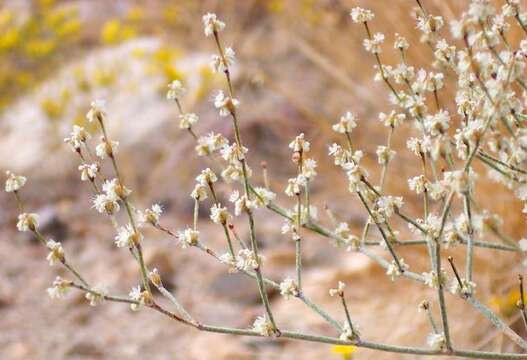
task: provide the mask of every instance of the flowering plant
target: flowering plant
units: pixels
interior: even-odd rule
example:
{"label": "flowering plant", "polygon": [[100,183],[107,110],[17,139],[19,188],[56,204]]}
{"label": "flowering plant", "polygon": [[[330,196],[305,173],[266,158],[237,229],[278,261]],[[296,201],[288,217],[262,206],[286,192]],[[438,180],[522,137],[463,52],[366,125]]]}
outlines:
{"label": "flowering plant", "polygon": [[[47,259],[51,266],[61,264],[71,272],[72,280],[57,277],[47,292],[52,298],[61,298],[72,288],[83,291],[92,307],[108,300],[128,304],[135,310],[150,308],[183,324],[204,331],[248,336],[279,337],[346,346],[364,347],[383,351],[422,355],[447,355],[483,359],[517,359],[527,355],[459,349],[451,337],[445,295],[449,292],[477,310],[523,351],[527,350],[527,342],[505,322],[476,298],[476,278],[473,272],[474,251],[480,248],[526,255],[527,239],[514,240],[503,231],[499,217],[482,210],[475,196],[475,184],[483,175],[475,163],[480,162],[491,179],[506,185],[521,201],[527,201],[527,134],[525,130],[527,37],[516,45],[507,40],[507,33],[514,23],[527,36],[527,15],[520,12],[519,0],[508,0],[499,12],[488,0],[472,0],[466,13],[451,24],[452,44],[441,36],[445,24],[443,18],[432,14],[417,0],[417,25],[423,42],[433,50],[435,72],[424,69],[417,70],[406,61],[405,52],[411,44],[397,33],[393,47],[400,56],[400,63],[395,66],[384,64],[381,57],[385,34],[370,32],[375,13],[361,8],[351,10],[351,20],[365,30],[364,49],[374,57],[377,71],[376,79],[386,84],[394,110],[387,114],[379,113],[379,119],[388,130],[386,143],[378,147],[376,153],[381,177],[376,183],[361,161],[365,154],[354,146],[353,133],[361,121],[351,112],[345,113],[331,128],[342,137],[342,144],[333,143],[328,149],[329,156],[347,178],[349,191],[358,198],[368,217],[360,235],[353,234],[348,223],[340,221],[328,210],[331,225],[324,225],[310,199],[310,187],[317,177],[317,161],[311,158],[311,145],[302,133],[288,144],[296,174],[285,185],[284,194],[296,203],[292,209],[282,208],[269,185],[267,169],[263,167],[263,186],[255,186],[239,124],[241,103],[236,97],[231,71],[235,61],[235,51],[224,47],[220,34],[227,27],[214,13],[203,16],[205,36],[213,38],[218,53],[212,56],[211,68],[225,75],[226,89],[218,91],[212,103],[221,116],[231,120],[234,134],[232,142],[220,133],[198,136],[193,127],[199,120],[198,114],[184,112],[182,100],[187,90],[179,79],[168,85],[167,99],[175,102],[179,112],[179,127],[195,139],[197,156],[207,157],[212,165],[196,177],[196,183],[190,195],[194,203],[193,223],[176,233],[162,225],[162,207],[156,203],[142,212],[133,202],[131,189],[126,186],[117,158],[118,143],[110,137],[105,125],[111,119],[102,100],[93,101],[86,118],[99,126],[101,141],[92,152],[89,133],[77,125],[65,141],[79,157],[81,180],[90,184],[95,194],[93,206],[99,213],[109,216],[116,227],[115,246],[129,249],[140,270],[140,284],[132,288],[128,297],[110,295],[107,290],[91,285],[72,264],[63,246],[40,232],[38,214],[26,212],[21,193],[27,178],[9,172],[4,189],[15,195],[20,211],[17,229],[33,233],[49,251]],[[435,320],[430,301],[423,301],[417,309],[427,315],[431,328],[426,347],[398,346],[364,340],[347,304],[343,281],[328,292],[339,299],[344,313],[344,321],[338,321],[303,292],[302,244],[307,231],[332,240],[343,249],[363,254],[382,266],[392,281],[405,277],[435,289],[441,320]],[[144,227],[151,227],[176,239],[182,248],[196,248],[232,270],[254,278],[258,287],[263,313],[255,319],[252,327],[245,329],[207,325],[194,318],[164,285],[159,270],[146,267],[143,254]],[[266,209],[284,218],[282,233],[287,234],[295,244],[295,276],[277,282],[265,276],[265,257],[260,253],[254,212]],[[409,189],[423,199],[423,216],[411,216],[405,211],[403,197],[386,194],[385,187],[392,159],[397,155],[391,143],[396,129],[410,122],[415,125],[414,136],[407,139],[408,150],[416,156],[422,171],[408,180]],[[320,335],[283,329],[274,314],[268,295],[268,288],[276,288],[285,299],[297,299],[334,327],[336,334]],[[198,216],[208,198],[210,202],[210,221],[221,226],[225,239],[225,253],[221,254],[207,246],[199,231]],[[399,257],[398,247],[420,245],[428,250],[430,270],[421,274],[412,271],[412,262]],[[465,271],[461,273],[452,257],[448,257],[449,269],[444,267],[443,250],[456,246],[465,248]],[[246,217],[249,231],[249,243],[238,236],[231,222],[233,217]],[[404,241],[393,223],[396,217],[405,222],[416,239]],[[455,99],[446,99],[441,93],[447,77],[455,79]],[[219,194],[216,183],[222,180],[232,186],[228,205]],[[520,275],[518,311],[527,326],[522,279]],[[172,302],[175,310],[169,310],[158,303],[153,288]],[[102,161],[111,162],[113,174],[101,174]],[[120,225],[117,215],[125,211],[126,223]],[[486,233],[497,237],[499,242],[488,241]],[[371,250],[381,247],[386,258]],[[441,175],[438,168],[446,168]]]}

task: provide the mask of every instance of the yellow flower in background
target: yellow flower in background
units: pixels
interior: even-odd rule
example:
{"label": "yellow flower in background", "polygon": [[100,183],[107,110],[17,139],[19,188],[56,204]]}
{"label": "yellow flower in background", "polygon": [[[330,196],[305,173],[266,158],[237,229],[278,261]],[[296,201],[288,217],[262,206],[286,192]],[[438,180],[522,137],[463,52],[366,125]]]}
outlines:
{"label": "yellow flower in background", "polygon": [[[514,314],[518,310],[516,304],[520,299],[520,290],[516,288],[511,290],[505,294],[501,296],[495,296],[490,299],[489,303],[495,310],[499,312],[504,316],[508,317]],[[527,297],[524,293],[524,301],[527,301]]]}
{"label": "yellow flower in background", "polygon": [[351,345],[336,345],[332,346],[331,351],[333,354],[340,355],[343,360],[351,360],[352,358],[352,354],[356,351],[356,347]]}
{"label": "yellow flower in background", "polygon": [[103,44],[108,45],[113,45],[129,39],[135,37],[137,33],[134,27],[128,24],[124,24],[118,19],[111,19],[104,24],[101,31],[100,39]]}
{"label": "yellow flower in background", "polygon": [[268,1],[264,1],[264,2],[267,6],[268,10],[273,13],[278,14],[282,13],[284,10],[284,5],[285,5],[283,0],[272,0]]}
{"label": "yellow flower in background", "polygon": [[144,9],[140,6],[133,6],[133,7],[129,9],[126,16],[127,20],[131,21],[132,22],[140,22],[145,20],[145,13]]}
{"label": "yellow flower in background", "polygon": [[10,50],[16,46],[18,45],[20,38],[20,33],[18,29],[14,27],[8,29],[4,32],[0,34],[0,51],[6,51]]}
{"label": "yellow flower in background", "polygon": [[54,39],[34,39],[26,42],[24,48],[25,53],[30,57],[38,58],[46,56],[53,52],[57,45]]}

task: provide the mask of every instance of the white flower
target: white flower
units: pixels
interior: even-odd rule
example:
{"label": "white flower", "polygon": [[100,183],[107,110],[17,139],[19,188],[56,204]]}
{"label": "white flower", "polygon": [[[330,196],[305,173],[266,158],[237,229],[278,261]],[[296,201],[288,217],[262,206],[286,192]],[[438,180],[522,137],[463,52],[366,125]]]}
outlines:
{"label": "white flower", "polygon": [[213,222],[217,224],[226,224],[229,219],[231,216],[228,211],[226,207],[222,207],[220,203],[213,205],[210,210],[210,217]]}
{"label": "white flower", "polygon": [[106,115],[106,101],[104,100],[98,99],[91,102],[91,107],[86,116],[87,120],[90,122],[101,120],[103,120]]}
{"label": "white flower", "polygon": [[378,158],[378,163],[381,165],[386,165],[395,157],[396,153],[396,152],[388,147],[382,145],[377,147],[376,153]]}
{"label": "white flower", "polygon": [[258,187],[254,189],[255,193],[257,194],[256,199],[257,202],[259,207],[261,206],[265,206],[269,205],[272,201],[274,201],[276,197],[275,193],[265,188],[261,187]]}
{"label": "white flower", "polygon": [[228,143],[227,139],[221,134],[216,134],[212,132],[204,136],[200,137],[197,142],[198,144],[195,148],[199,156],[203,156],[211,154],[215,151],[221,148]]}
{"label": "white flower", "polygon": [[46,242],[46,246],[49,250],[50,251],[47,256],[47,260],[50,266],[52,266],[58,263],[63,262],[64,262],[65,257],[64,252],[64,250],[60,242],[55,242],[55,241],[51,239]]}
{"label": "white flower", "polygon": [[[396,260],[392,260],[391,264],[388,267],[386,273],[391,279],[393,281],[397,278],[402,274],[400,270],[395,261]],[[401,268],[405,271],[409,269],[409,266],[405,263],[404,259],[400,258],[399,261]]]}
{"label": "white flower", "polygon": [[16,192],[20,190],[26,183],[27,181],[26,177],[18,175],[16,175],[10,171],[6,171],[7,178],[5,182],[5,190],[7,193]]}
{"label": "white flower", "polygon": [[301,174],[294,178],[292,178],[288,180],[288,184],[285,190],[285,194],[290,197],[296,196],[300,194],[301,190],[301,188],[306,186],[307,185],[307,181],[306,177]]}
{"label": "white flower", "polygon": [[291,278],[287,278],[281,282],[280,285],[280,292],[283,297],[288,300],[291,297],[295,297],[299,295],[298,288],[298,286],[295,281]]}
{"label": "white flower", "polygon": [[440,333],[440,334],[433,333],[427,336],[427,344],[432,348],[436,350],[440,350],[446,347],[446,340],[444,334]]}
{"label": "white flower", "polygon": [[363,41],[363,45],[366,50],[366,51],[370,52],[374,54],[378,54],[381,53],[381,46],[384,41],[384,34],[381,33],[377,33],[373,35],[373,39],[364,39]]}
{"label": "white flower", "polygon": [[210,185],[216,182],[218,179],[216,175],[210,168],[205,168],[207,169],[202,170],[201,174],[196,177],[196,180],[200,185],[205,186]]}
{"label": "white flower", "polygon": [[267,337],[272,336],[274,332],[274,328],[272,324],[267,318],[266,316],[258,316],[254,322],[253,325],[252,329],[257,332],[261,335]]}
{"label": "white flower", "polygon": [[317,164],[316,160],[310,158],[303,160],[302,172],[301,176],[302,175],[308,180],[310,180],[314,178],[317,174],[316,170]]}
{"label": "white flower", "polygon": [[374,16],[374,13],[368,9],[364,9],[359,7],[356,7],[351,10],[350,15],[352,17],[352,21],[356,23],[362,23],[367,22],[373,20]]}
{"label": "white flower", "polygon": [[253,251],[248,249],[243,249],[239,251],[236,260],[236,267],[245,271],[254,270],[258,269],[259,265],[265,258],[261,255],[258,256],[258,261]]}
{"label": "white flower", "polygon": [[304,139],[304,135],[305,134],[301,133],[289,144],[289,148],[294,152],[302,153],[306,153],[310,151],[310,143]]}
{"label": "white flower", "polygon": [[235,56],[235,51],[229,47],[224,50],[223,58],[219,55],[214,54],[212,56],[210,64],[213,71],[216,72],[224,72],[234,65],[235,61],[236,61]]}
{"label": "white flower", "polygon": [[202,18],[202,19],[204,26],[204,32],[207,37],[221,31],[225,28],[225,23],[224,23],[217,18],[216,14],[212,13],[206,13]]}
{"label": "white flower", "polygon": [[432,288],[438,288],[440,281],[443,286],[445,284],[447,277],[446,272],[442,269],[441,269],[439,278],[434,270],[428,273],[427,272],[421,273],[424,278],[424,284]]}
{"label": "white flower", "polygon": [[89,305],[92,306],[97,306],[98,304],[102,304],[104,301],[104,297],[107,293],[106,289],[101,287],[94,287],[92,290],[94,291],[86,293],[85,298],[89,301]]}
{"label": "white flower", "polygon": [[73,130],[70,134],[70,137],[64,138],[64,142],[69,144],[70,145],[72,150],[75,151],[79,151],[79,148],[80,150],[82,144],[86,142],[91,136],[90,135],[84,128],[77,125],[73,125]]}
{"label": "white flower", "polygon": [[345,287],[346,287],[345,283],[344,283],[340,281],[339,280],[337,288],[333,288],[329,290],[329,295],[333,297],[334,296],[336,295],[343,296]]}
{"label": "white flower", "polygon": [[400,50],[405,50],[409,48],[409,44],[406,38],[402,37],[400,34],[396,33],[395,35],[394,48]]}
{"label": "white flower", "polygon": [[424,175],[420,175],[415,177],[408,179],[409,188],[417,194],[422,194],[426,189],[427,191],[430,184],[429,182]]}
{"label": "white flower", "polygon": [[141,233],[134,230],[133,226],[129,223],[128,225],[120,227],[116,236],[115,237],[115,242],[116,246],[120,248],[132,246],[137,244],[141,241],[143,237]]}
{"label": "white flower", "polygon": [[379,197],[375,204],[377,209],[376,209],[384,218],[388,218],[392,216],[396,211],[402,207],[404,203],[402,197],[387,196]]}
{"label": "white flower", "polygon": [[186,94],[187,90],[182,85],[181,81],[177,80],[173,80],[172,82],[168,84],[168,89],[166,97],[169,100],[177,100]]}
{"label": "white flower", "polygon": [[179,115],[179,128],[182,129],[189,129],[195,124],[199,121],[199,116],[193,113],[184,113],[186,114]]}
{"label": "white flower", "polygon": [[522,251],[526,252],[527,250],[527,240],[526,238],[522,238],[518,243],[519,246]]}
{"label": "white flower", "polygon": [[23,213],[18,216],[17,229],[22,232],[30,231],[34,231],[38,228],[39,222],[39,218],[38,214],[32,213]]}
{"label": "white flower", "polygon": [[236,190],[232,192],[229,198],[229,201],[235,204],[235,215],[238,216],[243,212],[249,212],[253,209],[254,209],[258,208],[258,204],[257,200],[249,200],[246,195],[244,195],[240,196],[239,192]]}
{"label": "white flower", "polygon": [[109,215],[112,215],[116,213],[120,210],[120,206],[116,198],[112,196],[108,196],[107,194],[97,194],[93,201],[94,205],[93,206],[100,214],[105,213]]}
{"label": "white flower", "polygon": [[235,113],[235,108],[239,106],[239,102],[238,100],[225,95],[223,91],[219,90],[214,99],[214,105],[219,111],[220,117],[225,117]]}
{"label": "white flower", "polygon": [[137,311],[140,307],[150,303],[152,299],[151,294],[147,291],[141,291],[141,287],[139,286],[135,286],[137,287],[133,287],[129,294],[129,298],[134,301],[136,301],[139,303],[134,303],[130,305],[132,311]]}
{"label": "white flower", "polygon": [[99,166],[96,162],[92,164],[83,164],[78,167],[78,169],[81,173],[81,181],[89,181],[87,180],[93,181],[96,177],[99,170]]}
{"label": "white flower", "polygon": [[120,183],[118,179],[114,177],[114,179],[105,181],[102,186],[103,190],[108,196],[116,198],[125,199],[130,195],[132,191]]}
{"label": "white flower", "polygon": [[199,231],[189,228],[186,229],[182,231],[179,231],[177,235],[182,244],[182,247],[185,248],[188,246],[196,246],[199,242]]}
{"label": "white flower", "polygon": [[383,113],[383,112],[379,113],[379,120],[387,127],[394,127],[394,128],[398,126],[406,119],[406,115],[404,114],[399,114],[394,111],[392,111],[388,114]]}
{"label": "white flower", "polygon": [[115,141],[110,141],[110,143],[107,142],[103,139],[100,144],[99,143],[96,147],[96,154],[99,158],[104,159],[108,156],[113,158],[113,155],[117,153],[119,142]]}
{"label": "white flower", "polygon": [[160,217],[163,211],[161,205],[157,204],[153,204],[151,208],[149,209],[145,209],[145,210],[142,215],[142,222],[146,223],[150,223],[151,225],[156,226],[159,224]]}
{"label": "white flower", "polygon": [[356,116],[350,112],[346,112],[345,115],[340,118],[339,122],[333,125],[332,128],[335,132],[342,133],[351,133],[353,129],[357,126],[356,120],[357,120]]}
{"label": "white flower", "polygon": [[206,187],[198,183],[199,184],[196,184],[192,192],[191,193],[191,197],[196,200],[201,201],[202,201],[208,198],[207,189]]}
{"label": "white flower", "polygon": [[460,286],[459,282],[456,278],[452,280],[451,284],[450,289],[449,289],[451,293],[456,295],[466,297],[474,294],[475,293],[475,289],[477,285],[474,282],[466,280],[467,279],[461,278],[461,280],[462,286]]}
{"label": "white flower", "polygon": [[353,332],[348,322],[343,323],[343,330],[339,338],[343,341],[348,341],[352,340],[357,337],[360,333],[356,327],[354,327]]}
{"label": "white flower", "polygon": [[55,280],[53,281],[52,286],[47,289],[48,296],[52,299],[58,299],[63,298],[67,291],[71,283],[71,281],[69,281],[65,280],[58,276],[57,276]]}

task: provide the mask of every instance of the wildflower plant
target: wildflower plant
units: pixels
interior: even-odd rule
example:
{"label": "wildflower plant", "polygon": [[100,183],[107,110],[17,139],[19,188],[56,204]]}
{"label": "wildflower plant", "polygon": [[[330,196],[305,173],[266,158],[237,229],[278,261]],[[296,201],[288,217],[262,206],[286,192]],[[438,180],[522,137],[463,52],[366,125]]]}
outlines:
{"label": "wildflower plant", "polygon": [[[249,149],[243,141],[240,124],[243,119],[243,105],[237,98],[230,71],[236,59],[234,49],[224,47],[221,34],[227,27],[214,13],[203,16],[204,34],[213,41],[217,51],[211,58],[212,71],[224,74],[225,89],[217,91],[212,104],[233,126],[234,142],[221,134],[197,134],[193,127],[199,120],[198,115],[186,112],[181,101],[186,92],[184,84],[178,79],[168,85],[167,99],[176,103],[179,114],[179,127],[195,139],[197,155],[209,158],[211,166],[199,174],[190,195],[194,203],[193,222],[177,232],[165,227],[162,220],[163,209],[157,203],[141,212],[119,166],[117,144],[105,127],[111,117],[102,100],[93,101],[87,120],[98,124],[101,142],[92,150],[88,132],[77,126],[65,141],[79,158],[81,181],[90,183],[94,193],[93,206],[98,212],[111,218],[116,228],[115,245],[120,248],[128,248],[140,270],[139,284],[132,287],[128,297],[111,295],[107,290],[91,285],[72,264],[66,248],[40,232],[38,214],[27,212],[21,193],[26,183],[25,177],[8,172],[5,190],[14,194],[20,210],[17,229],[32,233],[49,251],[47,259],[51,266],[62,265],[70,271],[71,279],[56,278],[47,293],[54,298],[61,298],[71,289],[81,290],[92,307],[106,301],[126,303],[135,311],[145,308],[154,310],[182,324],[204,331],[245,336],[280,337],[335,345],[338,352],[348,356],[357,348],[418,355],[453,356],[483,359],[520,359],[527,355],[460,349],[450,332],[450,319],[445,300],[447,293],[460,299],[477,310],[525,353],[527,342],[502,319],[477,299],[477,278],[473,271],[474,252],[484,249],[517,253],[525,257],[527,240],[514,240],[503,231],[501,219],[483,210],[475,195],[475,184],[485,176],[505,185],[523,202],[527,201],[526,93],[527,89],[527,13],[521,13],[520,0],[507,0],[499,10],[488,0],[472,0],[466,12],[450,24],[451,38],[442,16],[429,13],[422,0],[417,0],[417,25],[422,41],[434,54],[433,72],[428,69],[416,69],[407,62],[405,53],[411,44],[397,33],[393,47],[400,57],[400,64],[388,65],[381,58],[386,47],[384,34],[372,32],[376,14],[366,8],[351,9],[351,19],[365,35],[363,45],[375,62],[376,78],[386,85],[393,108],[389,113],[379,113],[379,120],[387,129],[387,139],[376,151],[380,179],[374,179],[361,161],[365,154],[354,145],[353,133],[362,123],[353,112],[346,112],[332,127],[342,143],[328,144],[329,161],[341,169],[348,182],[349,192],[358,199],[368,218],[361,233],[355,235],[347,223],[341,221],[327,208],[331,226],[324,225],[310,199],[310,188],[317,175],[317,164],[309,140],[301,133],[289,145],[294,176],[283,185],[283,195],[295,202],[292,210],[279,205],[278,195],[270,190],[266,165],[262,165],[264,184],[259,186],[253,181]],[[345,284],[341,282],[327,292],[338,300],[343,310],[342,320],[335,318],[303,292],[303,241],[308,231],[327,238],[343,249],[360,253],[377,263],[395,283],[403,276],[435,291],[440,317],[435,319],[429,300],[422,301],[417,310],[425,313],[431,327],[425,347],[404,346],[373,342],[362,338],[351,307],[346,302]],[[253,277],[259,290],[262,313],[246,328],[234,328],[204,324],[192,316],[163,284],[161,272],[148,268],[144,261],[145,227],[151,227],[175,239],[182,248],[195,248],[234,271]],[[275,281],[266,276],[266,261],[262,254],[254,215],[255,211],[270,211],[283,218],[282,233],[295,242],[295,276]],[[385,191],[391,162],[397,154],[391,143],[396,129],[413,123],[416,129],[406,141],[408,152],[415,156],[422,171],[403,181],[423,201],[422,216],[412,216],[404,209],[404,198]],[[277,289],[284,298],[302,303],[332,326],[333,333],[316,334],[284,329],[275,315],[267,293],[270,288]],[[213,202],[208,211],[211,220],[224,234],[224,254],[211,249],[199,230],[198,217],[207,203],[206,198]],[[409,245],[426,247],[429,258],[428,270],[420,274],[412,270],[412,259],[403,259],[398,253],[399,248]],[[463,246],[464,272],[450,256],[447,267],[443,258],[444,248]],[[231,222],[233,217],[245,218],[249,232],[249,242],[240,237]],[[401,219],[415,236],[414,240],[402,240],[395,219]],[[519,276],[520,300],[516,307],[527,325],[527,319],[523,293],[523,279]],[[523,32],[523,41],[513,45],[506,36],[513,25]],[[453,100],[443,92],[446,77],[455,79],[456,89]],[[217,189],[218,181],[230,185],[229,202],[223,203]],[[171,302],[173,310],[159,305],[152,287]],[[100,174],[103,162],[111,163],[112,173]],[[125,212],[126,221],[119,224],[115,214]],[[487,234],[495,236],[499,241],[489,241]]]}

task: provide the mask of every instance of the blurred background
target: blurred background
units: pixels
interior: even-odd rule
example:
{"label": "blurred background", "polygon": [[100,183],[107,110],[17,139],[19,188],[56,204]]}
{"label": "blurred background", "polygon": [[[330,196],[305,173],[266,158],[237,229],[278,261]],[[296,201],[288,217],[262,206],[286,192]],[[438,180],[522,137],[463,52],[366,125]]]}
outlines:
{"label": "blurred background", "polygon": [[[396,65],[396,54],[391,45],[397,32],[411,41],[407,61],[417,67],[431,68],[432,52],[420,43],[412,13],[416,2],[408,0],[176,0],[172,1],[150,0],[2,0],[0,10],[0,169],[24,174],[30,179],[23,193],[29,208],[41,214],[44,234],[63,243],[68,257],[92,283],[104,285],[114,294],[127,294],[140,278],[130,254],[113,246],[114,231],[109,221],[91,209],[91,188],[79,181],[77,158],[63,142],[74,123],[95,131],[84,119],[92,98],[107,98],[109,135],[121,143],[119,157],[126,184],[134,190],[134,202],[145,208],[158,201],[167,209],[163,222],[172,229],[182,228],[191,223],[193,178],[208,164],[194,154],[193,139],[177,128],[177,107],[165,98],[167,83],[180,78],[190,91],[183,101],[184,108],[201,116],[196,133],[221,132],[232,139],[230,122],[218,116],[210,101],[214,90],[225,87],[223,76],[212,73],[208,65],[210,54],[215,50],[213,41],[203,35],[201,15],[215,11],[228,26],[222,35],[225,46],[233,46],[239,60],[234,68],[234,85],[241,103],[240,113],[242,130],[257,183],[261,183],[260,161],[268,161],[272,189],[278,193],[281,204],[292,205],[283,195],[287,178],[296,174],[287,144],[301,131],[313,145],[312,155],[319,163],[319,174],[311,190],[322,222],[329,225],[323,209],[327,204],[341,221],[347,221],[358,234],[367,216],[353,195],[348,193],[346,180],[327,156],[327,146],[340,138],[329,127],[346,111],[353,111],[361,119],[353,134],[354,143],[365,151],[365,163],[373,180],[379,177],[375,148],[386,141],[387,131],[377,119],[378,113],[392,111],[384,85],[373,81],[373,58],[362,49],[363,28],[352,24],[348,13],[353,6],[369,7],[377,14],[371,28],[386,33],[384,61]],[[0,193],[0,359],[347,359],[415,359],[413,355],[386,354],[358,348],[351,356],[329,345],[237,337],[203,333],[181,326],[148,310],[132,313],[127,306],[117,304],[89,307],[81,294],[73,292],[63,301],[53,302],[44,291],[63,270],[46,265],[46,250],[30,237],[15,231],[17,213],[14,198]],[[416,313],[422,299],[430,299],[437,317],[436,292],[405,279],[391,282],[382,269],[367,258],[335,247],[325,238],[309,235],[305,242],[305,293],[339,319],[345,320],[338,302],[327,294],[339,279],[348,283],[348,304],[366,339],[394,344],[424,346],[430,329],[425,315]],[[146,231],[144,244],[148,266],[158,268],[167,284],[198,319],[211,324],[248,327],[262,311],[256,284],[242,275],[227,273],[226,269],[194,249],[182,250],[173,240],[154,231]],[[477,297],[504,317],[514,329],[525,335],[515,304],[519,297],[515,281],[522,260],[519,256],[480,249],[476,250]],[[455,346],[485,350],[512,351],[518,350],[465,302],[448,295],[447,300]],[[294,243],[279,231],[283,219],[265,210],[257,211],[257,231],[266,260],[263,273],[277,281],[294,274]],[[386,193],[404,195],[406,211],[416,216],[422,213],[421,201],[407,190],[407,178],[421,173],[418,160],[405,147],[407,135],[417,134],[409,123],[397,130],[393,145],[399,152],[390,167]],[[504,229],[509,235],[520,239],[525,229],[520,206],[504,187],[481,179],[476,190],[481,206],[504,217]],[[269,293],[279,326],[311,332],[337,335],[302,303]],[[465,8],[467,1],[423,0],[429,12],[452,19]],[[410,247],[397,249],[416,273],[428,271],[425,248]],[[223,248],[222,231],[207,222],[208,212],[202,211],[200,228],[208,245],[219,250]],[[453,114],[454,83],[448,82],[440,97]],[[447,253],[463,264],[464,250],[456,247]],[[248,237],[244,220],[238,226],[241,237]],[[229,187],[220,184],[221,197],[228,195]],[[407,235],[406,225],[396,223],[402,234]]]}

